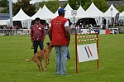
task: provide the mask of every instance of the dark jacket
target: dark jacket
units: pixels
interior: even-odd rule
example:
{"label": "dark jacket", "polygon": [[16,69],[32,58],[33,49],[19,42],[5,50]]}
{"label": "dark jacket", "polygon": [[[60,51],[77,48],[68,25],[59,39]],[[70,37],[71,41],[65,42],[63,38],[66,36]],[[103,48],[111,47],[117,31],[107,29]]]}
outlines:
{"label": "dark jacket", "polygon": [[31,28],[30,35],[32,43],[34,41],[44,41],[46,32],[45,31],[44,26],[41,24],[38,25],[34,24]]}

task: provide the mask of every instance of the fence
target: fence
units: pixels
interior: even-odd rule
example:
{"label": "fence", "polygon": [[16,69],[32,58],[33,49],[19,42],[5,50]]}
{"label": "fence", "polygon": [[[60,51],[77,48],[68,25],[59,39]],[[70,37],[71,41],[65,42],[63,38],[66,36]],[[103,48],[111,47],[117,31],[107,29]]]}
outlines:
{"label": "fence", "polygon": [[30,33],[30,29],[0,29],[0,35],[28,35]]}

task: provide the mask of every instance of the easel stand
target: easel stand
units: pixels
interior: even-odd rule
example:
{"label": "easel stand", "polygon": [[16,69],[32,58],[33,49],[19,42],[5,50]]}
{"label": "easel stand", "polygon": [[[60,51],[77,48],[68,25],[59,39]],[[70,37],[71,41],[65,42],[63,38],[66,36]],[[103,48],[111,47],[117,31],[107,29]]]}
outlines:
{"label": "easel stand", "polygon": [[[75,33],[75,43],[76,57],[76,74],[78,74],[78,52],[77,48],[78,50],[77,46],[80,44],[83,44],[92,43],[94,40],[96,44],[97,53],[99,54],[98,41],[98,33],[77,33],[79,34]],[[96,68],[99,69],[99,59],[97,59],[96,62]]]}

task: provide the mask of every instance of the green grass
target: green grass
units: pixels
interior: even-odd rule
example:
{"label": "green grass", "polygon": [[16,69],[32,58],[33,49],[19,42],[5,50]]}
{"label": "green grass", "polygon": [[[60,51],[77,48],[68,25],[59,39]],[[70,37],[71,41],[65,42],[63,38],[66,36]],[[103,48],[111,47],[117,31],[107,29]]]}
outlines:
{"label": "green grass", "polygon": [[[51,82],[49,81],[56,82],[123,82],[124,80],[124,63],[123,65],[124,59],[124,34],[112,34],[108,35],[99,35],[99,58],[100,68],[98,69],[96,69],[96,61],[94,61],[79,63],[78,74],[75,73],[75,46],[74,35],[71,35],[71,42],[69,48],[71,56],[71,59],[67,61],[67,70],[68,76],[57,76],[55,72],[55,52],[53,48],[50,59],[50,65],[48,65],[48,70],[39,72],[37,67],[35,63],[33,62],[25,62],[25,58],[31,58],[33,55],[33,50],[29,47],[31,47],[31,44],[30,39],[28,35],[12,36],[0,36],[0,82]],[[45,44],[49,41],[48,36],[46,36],[44,44]]]}

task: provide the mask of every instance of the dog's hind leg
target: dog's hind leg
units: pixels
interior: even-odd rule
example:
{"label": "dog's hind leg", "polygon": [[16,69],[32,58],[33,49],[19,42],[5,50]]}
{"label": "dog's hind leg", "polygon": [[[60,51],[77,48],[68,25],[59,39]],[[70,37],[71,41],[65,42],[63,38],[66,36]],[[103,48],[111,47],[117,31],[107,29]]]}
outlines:
{"label": "dog's hind leg", "polygon": [[43,70],[42,66],[41,68],[41,63],[42,62],[38,61],[36,63],[39,69],[39,70]]}
{"label": "dog's hind leg", "polygon": [[40,71],[41,69],[41,61],[38,59],[33,59],[33,60],[37,65],[39,69]]}

